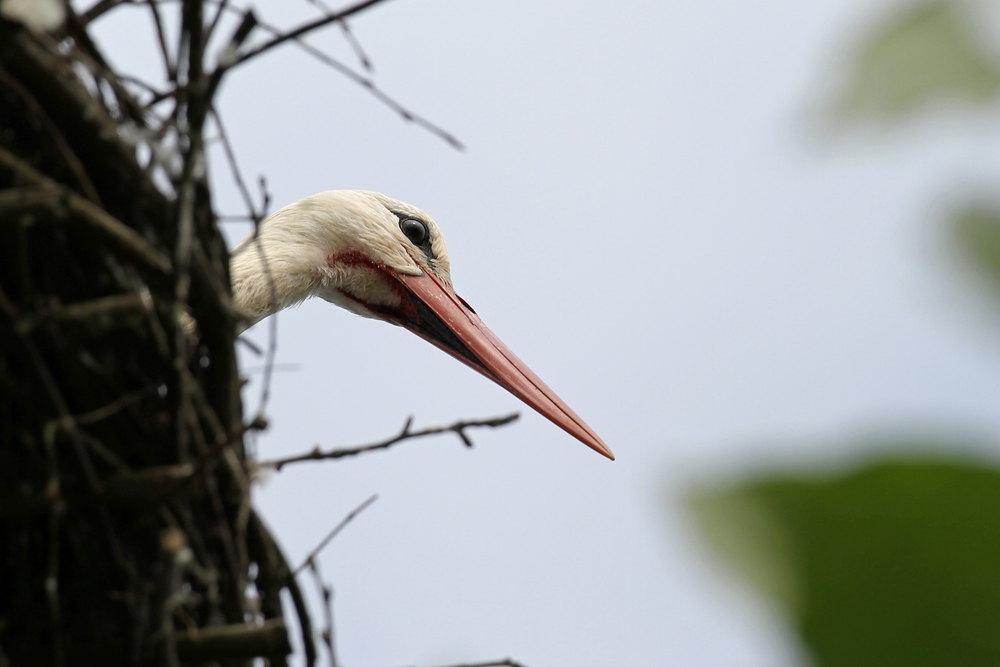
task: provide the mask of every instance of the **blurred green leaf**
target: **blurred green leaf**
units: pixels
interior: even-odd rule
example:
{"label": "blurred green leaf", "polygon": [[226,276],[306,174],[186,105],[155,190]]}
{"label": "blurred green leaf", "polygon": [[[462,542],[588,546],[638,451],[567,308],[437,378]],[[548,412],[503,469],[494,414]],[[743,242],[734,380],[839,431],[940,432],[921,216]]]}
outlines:
{"label": "blurred green leaf", "polygon": [[692,506],[703,535],[714,550],[756,589],[780,601],[788,608],[797,609],[800,603],[798,574],[793,556],[791,539],[769,506],[754,495],[737,490],[700,495],[693,499]]}
{"label": "blurred green leaf", "polygon": [[1000,91],[1000,70],[987,51],[977,42],[954,1],[939,0],[931,2],[922,2],[901,12],[882,30],[876,33],[858,55],[856,67],[843,100],[843,110],[846,114],[860,116],[893,117],[903,115],[934,99],[947,98],[980,101],[992,100]]}
{"label": "blurred green leaf", "polygon": [[963,252],[987,277],[996,289],[1000,290],[1000,211],[987,206],[974,206],[969,208],[957,215],[954,221],[954,228],[957,244]]}
{"label": "blurred green leaf", "polygon": [[968,464],[945,462],[887,461],[833,478],[778,478],[697,494],[692,507],[709,541],[736,570],[784,606],[818,665],[826,667],[1000,666],[1000,471]]}

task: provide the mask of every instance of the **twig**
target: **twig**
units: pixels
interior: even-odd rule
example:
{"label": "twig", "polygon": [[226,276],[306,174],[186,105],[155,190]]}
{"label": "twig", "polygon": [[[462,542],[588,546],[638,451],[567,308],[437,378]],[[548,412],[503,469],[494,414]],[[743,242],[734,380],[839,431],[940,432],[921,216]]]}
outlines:
{"label": "twig", "polygon": [[301,26],[289,32],[282,33],[261,45],[241,54],[234,66],[244,63],[269,50],[287,41],[296,39],[310,32],[334,22],[341,21],[354,14],[378,4],[385,0],[363,0],[341,11],[326,15],[321,18]]}
{"label": "twig", "polygon": [[[270,368],[271,372],[299,372],[302,368],[302,364],[298,363],[275,363]],[[255,366],[243,368],[243,373],[250,375],[262,373],[267,371],[269,367],[265,365]]]}
{"label": "twig", "polygon": [[307,566],[313,575],[314,580],[324,602],[325,626],[322,632],[322,638],[327,650],[330,661],[330,667],[339,667],[335,646],[334,633],[333,606],[333,592],[332,585],[325,583],[321,575],[317,557],[330,541],[344,529],[349,523],[378,499],[378,494],[373,494],[341,520],[308,555],[292,574],[292,579]]}
{"label": "twig", "polygon": [[111,403],[102,407],[75,417],[77,424],[82,425],[92,424],[108,418],[116,414],[126,407],[142,400],[142,399],[157,393],[158,386],[154,385],[125,395]]}
{"label": "twig", "polygon": [[[304,597],[296,579],[292,574],[284,554],[256,512],[251,511],[248,526],[248,536],[256,540],[256,544],[261,553],[257,561],[260,566],[262,560],[273,565],[271,573],[280,587],[287,587],[300,625],[302,643],[304,647],[306,667],[314,667],[317,655],[313,632],[312,623]],[[278,609],[281,609],[280,597],[276,602]]]}
{"label": "twig", "polygon": [[248,348],[254,354],[259,357],[264,355],[264,351],[257,344],[242,336],[237,338],[237,342],[242,344]]}
{"label": "twig", "polygon": [[[338,21],[345,39],[354,52],[365,71],[372,73],[374,72],[374,67],[358,40],[353,33],[345,18]],[[327,17],[335,13],[323,0],[306,0],[311,4],[318,7]]]}
{"label": "twig", "polygon": [[331,667],[340,667],[336,652],[334,633],[333,602],[333,586],[324,582],[321,575],[318,563],[315,559],[310,559],[308,563],[316,585],[319,590],[324,603],[325,625],[321,633],[322,638],[328,653]]}
{"label": "twig", "polygon": [[[59,385],[38,349],[29,336],[22,333],[20,336],[22,344],[35,369],[36,373],[50,400],[59,415],[59,419],[49,423],[57,427],[63,427],[70,433],[84,477],[95,496],[103,495],[103,488],[84,446],[78,427],[60,390]],[[9,319],[17,319],[18,315],[17,310],[1,288],[0,291],[0,308]],[[54,436],[55,430],[50,432]]]}
{"label": "twig", "polygon": [[444,666],[442,667],[528,667],[522,663],[507,658],[503,660],[473,663],[466,663]]}
{"label": "twig", "polygon": [[381,449],[386,449],[402,441],[432,435],[451,432],[456,434],[468,448],[474,444],[465,429],[476,427],[486,427],[495,428],[511,423],[519,418],[519,412],[491,419],[460,421],[446,426],[435,426],[411,432],[412,417],[408,418],[401,432],[397,435],[383,441],[361,446],[323,451],[317,446],[309,452],[289,457],[258,462],[258,467],[269,468],[279,471],[286,465],[293,463],[341,458]]}
{"label": "twig", "polygon": [[157,0],[145,0],[152,14],[156,30],[159,45],[168,80],[176,83],[177,79],[177,70],[167,44],[163,24],[158,5]]}
{"label": "twig", "polygon": [[374,494],[364,501],[336,525],[324,538],[308,555],[300,565],[293,571],[293,575],[297,575],[308,565],[312,562],[315,558],[335,536],[345,528],[349,523],[378,499],[378,494]]}
{"label": "twig", "polygon": [[[199,474],[208,468],[220,454],[249,431],[262,430],[267,427],[267,421],[259,417],[249,423],[241,425],[228,434],[219,434],[214,443],[200,455],[196,463],[195,474]],[[204,397],[200,396],[197,398],[201,399]],[[198,403],[203,403],[202,399]]]}
{"label": "twig", "polygon": [[248,212],[249,220],[258,225],[263,221],[267,214],[267,208],[270,198],[266,191],[266,187],[262,186],[262,204],[260,210],[256,207],[242,174],[231,143],[220,115],[216,109],[212,109],[211,114],[219,132],[219,137],[234,181],[243,199]]}
{"label": "twig", "polygon": [[465,146],[459,139],[442,128],[406,108],[399,102],[376,86],[372,80],[358,74],[335,59],[304,41],[296,40],[297,44],[305,51],[321,62],[335,69],[368,90],[369,93],[400,116],[405,121],[412,122],[437,136],[457,150],[464,150]]}
{"label": "twig", "polygon": [[374,73],[374,67],[372,62],[364,50],[360,42],[354,34],[346,20],[339,21],[343,35],[346,40],[355,52],[364,70],[371,74]]}
{"label": "twig", "polygon": [[98,18],[106,12],[127,1],[128,0],[100,0],[81,14],[80,18],[84,25]]}
{"label": "twig", "polygon": [[179,632],[174,634],[178,656],[186,662],[207,662],[212,660],[260,657],[282,657],[292,652],[283,618],[265,620],[262,625],[246,624],[237,624],[200,628],[194,631]]}
{"label": "twig", "polygon": [[206,31],[205,36],[206,41],[210,40],[216,29],[223,14],[227,8],[229,0],[221,0],[218,4],[214,15]]}
{"label": "twig", "polygon": [[63,134],[52,120],[41,104],[36,100],[34,96],[0,65],[0,82],[16,94],[29,111],[32,117],[44,127],[86,198],[96,204],[101,205],[100,197],[81,162],[66,140]]}
{"label": "twig", "polygon": [[[258,181],[260,190],[261,206],[257,209],[244,179],[223,122],[217,110],[211,110],[232,176],[241,194],[249,216],[255,227],[254,236],[256,250],[260,255],[272,302],[277,303],[276,287],[267,256],[259,240],[259,226],[267,216],[271,198],[268,191],[265,176],[260,176]],[[272,313],[269,324],[269,338],[261,390],[256,416],[261,419],[268,403],[277,347],[277,320],[276,313]]]}
{"label": "twig", "polygon": [[[11,208],[37,206],[56,206],[61,203],[72,212],[95,229],[106,235],[131,255],[159,273],[167,275],[171,272],[171,261],[152,246],[138,233],[83,197],[38,172],[4,148],[0,147],[0,164],[38,188],[19,188],[6,191],[0,198],[0,208]],[[4,221],[9,220],[11,216],[4,216]]]}
{"label": "twig", "polygon": [[71,304],[58,309],[50,307],[22,316],[15,326],[19,333],[26,334],[42,324],[51,321],[59,323],[85,323],[93,321],[101,322],[108,329],[113,322],[126,323],[129,315],[143,315],[144,309],[141,297],[135,294],[124,293]]}
{"label": "twig", "polygon": [[50,620],[50,634],[55,664],[59,667],[65,665],[65,654],[62,638],[62,628],[59,591],[60,516],[63,512],[59,476],[54,434],[51,430],[43,435],[45,455],[48,471],[48,477],[45,488],[45,495],[49,503],[48,524],[48,537],[49,543],[47,572],[44,587],[48,601]]}
{"label": "twig", "polygon": [[372,80],[356,72],[339,61],[300,38],[307,33],[334,22],[342,23],[347,16],[369,7],[383,0],[368,0],[340,12],[327,14],[324,18],[304,25],[289,32],[284,32],[274,27],[258,21],[258,25],[275,35],[272,39],[259,46],[244,52],[234,61],[222,62],[212,76],[213,80],[220,78],[222,74],[267,50],[290,40],[313,57],[347,77],[362,87],[406,121],[412,122],[442,139],[457,150],[464,150],[464,145],[455,136],[426,119],[414,113],[376,86]]}

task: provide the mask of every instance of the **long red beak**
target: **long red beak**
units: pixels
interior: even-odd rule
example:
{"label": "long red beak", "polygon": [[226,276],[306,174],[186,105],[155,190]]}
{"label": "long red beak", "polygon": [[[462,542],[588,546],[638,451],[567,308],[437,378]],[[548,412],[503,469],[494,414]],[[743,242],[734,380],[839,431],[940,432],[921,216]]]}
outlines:
{"label": "long red beak", "polygon": [[419,276],[395,275],[411,296],[412,307],[399,323],[500,385],[580,441],[611,460],[616,457],[599,436],[488,329],[476,313],[450,288],[446,287],[433,275],[425,273]]}

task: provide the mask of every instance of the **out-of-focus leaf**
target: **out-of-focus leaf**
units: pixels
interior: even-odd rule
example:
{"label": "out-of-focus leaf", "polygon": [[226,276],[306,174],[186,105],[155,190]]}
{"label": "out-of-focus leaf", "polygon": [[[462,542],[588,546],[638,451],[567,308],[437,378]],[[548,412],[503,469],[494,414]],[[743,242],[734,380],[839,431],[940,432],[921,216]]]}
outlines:
{"label": "out-of-focus leaf", "polygon": [[[986,667],[1000,664],[1000,470],[948,462],[888,461],[832,478],[776,478],[727,489],[699,493],[694,502],[695,513],[709,540],[734,567],[748,578],[782,603],[818,665],[825,667],[903,667],[939,666]],[[774,567],[788,568],[786,573],[772,573]]]}
{"label": "out-of-focus leaf", "polygon": [[692,507],[704,537],[716,552],[756,589],[782,602],[786,607],[797,609],[800,603],[798,574],[792,550],[792,543],[783,525],[777,520],[771,508],[752,495],[737,489],[732,491],[700,495],[692,499]]}
{"label": "out-of-focus leaf", "polygon": [[902,115],[933,99],[948,98],[979,102],[993,99],[1000,91],[1000,70],[987,51],[978,43],[953,0],[936,0],[905,9],[880,31],[876,33],[858,55],[848,88],[842,102],[844,114],[857,116],[894,117]]}
{"label": "out-of-focus leaf", "polygon": [[1000,290],[1000,211],[986,206],[978,206],[969,208],[957,215],[954,222],[955,237],[960,248],[989,279],[995,288]]}

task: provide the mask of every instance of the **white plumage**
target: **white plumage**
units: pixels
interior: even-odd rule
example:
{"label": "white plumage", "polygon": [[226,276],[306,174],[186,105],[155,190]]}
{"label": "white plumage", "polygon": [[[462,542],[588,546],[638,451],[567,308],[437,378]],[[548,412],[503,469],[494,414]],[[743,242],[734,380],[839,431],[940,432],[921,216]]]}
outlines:
{"label": "white plumage", "polygon": [[247,317],[247,326],[314,295],[362,316],[380,319],[407,328],[512,392],[559,426],[608,458],[615,458],[604,442],[501,342],[452,288],[447,246],[439,228],[428,215],[416,208],[375,192],[346,190],[323,192],[298,201],[277,211],[236,247],[231,254],[230,268],[235,304]]}

